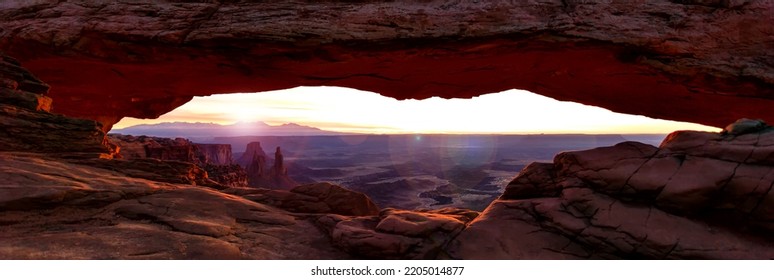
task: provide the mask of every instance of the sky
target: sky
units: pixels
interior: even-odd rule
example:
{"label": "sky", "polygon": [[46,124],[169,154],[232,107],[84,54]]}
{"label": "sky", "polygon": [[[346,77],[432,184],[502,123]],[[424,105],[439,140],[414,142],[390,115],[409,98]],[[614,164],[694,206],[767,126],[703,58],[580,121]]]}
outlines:
{"label": "sky", "polygon": [[444,99],[435,97],[422,100],[398,100],[382,96],[376,93],[337,87],[298,87],[292,89],[255,93],[222,94],[195,98],[190,102],[156,119],[141,119],[125,118],[113,128],[122,128],[139,124],[152,124],[164,122],[199,122],[223,124],[262,121],[271,125],[294,123],[316,127],[325,130],[345,132],[386,134],[395,133],[438,133],[461,134],[475,133],[490,134],[540,134],[580,133],[593,134],[667,133],[677,130],[691,130],[720,131],[716,128],[689,123],[661,120],[640,116],[615,113],[603,108],[571,102],[564,102],[522,90],[513,90],[483,95],[469,99]]}

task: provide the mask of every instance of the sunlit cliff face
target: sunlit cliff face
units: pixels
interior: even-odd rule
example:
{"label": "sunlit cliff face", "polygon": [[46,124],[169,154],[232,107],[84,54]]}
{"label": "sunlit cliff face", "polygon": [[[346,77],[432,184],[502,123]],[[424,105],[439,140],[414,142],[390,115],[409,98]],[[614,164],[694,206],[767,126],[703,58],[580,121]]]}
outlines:
{"label": "sunlit cliff face", "polygon": [[662,120],[640,116],[615,113],[602,108],[571,102],[563,102],[522,90],[512,90],[484,95],[470,99],[444,99],[435,97],[423,100],[408,100],[400,101],[374,93],[339,87],[299,87],[291,89],[258,93],[246,93],[197,97],[192,101],[157,119],[145,120],[128,118],[117,124],[115,129],[143,123],[179,122],[209,122],[221,124],[261,121],[271,124],[296,123],[333,131],[365,133],[564,133],[667,133],[676,130],[700,130],[717,131],[717,128],[688,123]]}

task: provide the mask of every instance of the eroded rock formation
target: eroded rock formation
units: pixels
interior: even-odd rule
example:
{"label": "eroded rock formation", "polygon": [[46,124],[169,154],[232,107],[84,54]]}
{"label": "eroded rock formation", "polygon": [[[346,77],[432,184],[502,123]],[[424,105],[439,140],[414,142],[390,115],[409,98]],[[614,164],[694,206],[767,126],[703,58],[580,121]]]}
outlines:
{"label": "eroded rock formation", "polygon": [[6,151],[44,153],[67,157],[81,157],[85,158],[98,157],[112,158],[116,148],[105,141],[105,134],[102,130],[102,125],[92,120],[76,119],[50,113],[52,105],[52,99],[46,95],[49,89],[48,85],[38,79],[14,59],[0,53],[0,128],[0,151]]}
{"label": "eroded rock formation", "polygon": [[93,167],[65,162],[58,159],[0,152],[0,222],[3,226],[0,236],[0,259],[319,259],[332,259],[349,258],[347,254],[330,245],[324,232],[308,219],[300,219],[285,211],[213,190],[189,185],[164,183],[130,177],[124,174]]}
{"label": "eroded rock formation", "polygon": [[275,153],[274,162],[271,168],[266,169],[266,164],[267,156],[259,142],[252,142],[247,145],[246,150],[236,162],[244,167],[247,173],[248,181],[249,186],[273,189],[290,189],[300,185],[289,177],[287,167],[285,166],[284,157],[281,152],[281,148],[277,147]]}
{"label": "eroded rock formation", "polygon": [[258,188],[234,188],[225,190],[223,192],[242,196],[247,199],[261,203],[281,208],[292,212],[301,213],[336,214],[350,216],[369,216],[378,215],[379,211],[378,207],[373,203],[369,197],[361,193],[349,190],[340,186],[328,183],[317,183],[313,184],[303,185],[287,190],[273,190]]}
{"label": "eroded rock formation", "polygon": [[272,176],[278,177],[283,176],[287,176],[288,171],[284,163],[284,157],[281,151],[281,147],[276,147],[274,161],[273,165],[269,172]]}
{"label": "eroded rock formation", "polygon": [[398,1],[286,1],[279,3],[230,1],[206,3],[187,1],[124,2],[96,3],[88,1],[30,2],[21,1],[3,2],[0,15],[0,49],[24,61],[26,65],[53,86],[52,95],[57,98],[56,112],[99,120],[108,128],[123,116],[154,118],[183,104],[195,96],[235,92],[255,92],[303,86],[343,86],[372,91],[395,98],[467,97],[510,89],[525,89],[550,97],[604,107],[618,112],[722,126],[744,116],[774,122],[774,73],[774,4],[770,1],[753,0],[747,1],[502,1],[402,0]]}
{"label": "eroded rock formation", "polygon": [[452,258],[545,259],[583,258],[768,259],[774,257],[774,191],[774,129],[768,127],[738,135],[685,131],[675,132],[668,136],[659,148],[635,142],[626,142],[613,146],[584,151],[562,153],[556,156],[553,163],[530,165],[508,186],[504,194],[487,208],[447,249]]}
{"label": "eroded rock formation", "polygon": [[412,211],[387,208],[380,212],[379,216],[361,217],[348,217],[337,215],[324,215],[316,221],[330,234],[333,244],[356,257],[376,259],[434,259],[438,257],[445,257],[443,250],[454,237],[465,229],[466,225],[480,213],[467,209],[445,208],[436,210]]}
{"label": "eroded rock formation", "polygon": [[[113,143],[120,147],[120,154],[122,158],[131,160],[150,159],[165,161],[164,166],[187,166],[192,170],[202,170],[206,180],[198,183],[212,186],[209,180],[215,181],[218,189],[225,186],[236,187],[242,187],[247,185],[247,175],[244,169],[238,165],[231,163],[231,145],[211,144],[197,144],[183,138],[174,139],[157,137],[110,134],[108,138]],[[153,168],[149,166],[148,171],[153,172]],[[140,160],[136,162],[154,162]],[[198,171],[188,173],[198,174]]]}

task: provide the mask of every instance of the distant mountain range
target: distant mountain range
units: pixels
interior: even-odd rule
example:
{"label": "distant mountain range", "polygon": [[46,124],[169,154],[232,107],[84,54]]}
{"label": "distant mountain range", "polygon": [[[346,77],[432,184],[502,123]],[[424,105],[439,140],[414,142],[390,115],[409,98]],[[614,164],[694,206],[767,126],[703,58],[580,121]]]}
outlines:
{"label": "distant mountain range", "polygon": [[263,122],[241,122],[229,125],[223,125],[211,123],[168,122],[167,123],[135,125],[121,129],[114,129],[109,132],[111,133],[133,135],[142,135],[173,138],[178,137],[193,139],[202,139],[218,137],[257,136],[314,136],[337,135],[346,135],[347,133],[328,131],[313,127],[290,123],[275,126],[269,125]]}

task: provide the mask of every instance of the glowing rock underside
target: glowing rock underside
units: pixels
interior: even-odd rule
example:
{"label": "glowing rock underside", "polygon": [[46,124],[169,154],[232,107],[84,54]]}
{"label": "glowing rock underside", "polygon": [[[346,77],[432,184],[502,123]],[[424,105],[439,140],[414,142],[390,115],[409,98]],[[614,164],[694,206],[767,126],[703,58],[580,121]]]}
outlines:
{"label": "glowing rock underside", "polygon": [[108,128],[123,117],[155,118],[185,103],[193,97],[220,93],[265,91],[301,86],[342,86],[371,91],[395,98],[468,97],[511,89],[523,89],[554,98],[604,107],[618,112],[722,126],[744,116],[774,121],[774,86],[774,4],[766,1],[613,1],[609,3],[582,3],[568,0],[525,3],[518,1],[399,1],[388,2],[314,1],[284,1],[280,3],[194,3],[174,2],[93,4],[77,1],[37,4],[11,2],[0,5],[0,50],[15,57],[53,87],[49,95],[56,100],[55,112],[98,120]]}

